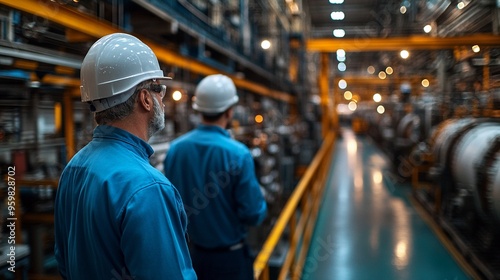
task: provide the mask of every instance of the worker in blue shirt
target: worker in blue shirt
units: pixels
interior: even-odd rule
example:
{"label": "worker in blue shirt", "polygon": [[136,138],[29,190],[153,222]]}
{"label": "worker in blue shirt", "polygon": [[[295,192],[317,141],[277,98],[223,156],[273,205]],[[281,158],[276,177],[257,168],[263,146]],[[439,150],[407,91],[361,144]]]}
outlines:
{"label": "worker in blue shirt", "polygon": [[172,141],[164,162],[165,175],[178,189],[182,197],[188,217],[188,231],[190,238],[190,248],[194,267],[199,279],[224,280],[253,279],[253,262],[246,243],[247,226],[259,225],[266,216],[267,206],[256,177],[253,159],[249,150],[245,145],[233,139],[226,130],[233,116],[233,107],[238,101],[236,88],[232,80],[227,76],[216,74],[205,77],[196,87],[193,108],[202,113],[202,123],[193,130]]}
{"label": "worker in blue shirt", "polygon": [[164,77],[155,55],[150,48],[137,38],[123,33],[115,33],[100,38],[89,50],[83,61],[81,69],[81,87],[82,101],[89,103],[98,126],[94,130],[93,139],[71,159],[61,175],[55,203],[55,255],[61,276],[65,279],[77,280],[104,279],[197,279],[192,264],[186,239],[187,217],[179,193],[163,174],[149,163],[149,158],[153,153],[153,149],[147,142],[152,135],[164,127],[164,106],[162,100],[165,94],[168,77]]}

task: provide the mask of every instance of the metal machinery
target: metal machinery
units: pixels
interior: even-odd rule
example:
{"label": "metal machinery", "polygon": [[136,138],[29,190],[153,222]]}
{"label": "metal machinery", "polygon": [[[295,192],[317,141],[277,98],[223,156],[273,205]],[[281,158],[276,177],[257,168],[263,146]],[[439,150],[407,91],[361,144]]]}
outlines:
{"label": "metal machinery", "polygon": [[365,133],[372,138],[389,157],[393,164],[393,172],[402,180],[409,180],[412,175],[412,158],[415,154],[414,150],[423,148],[422,145],[429,136],[432,128],[440,122],[443,118],[440,114],[439,105],[439,98],[431,95],[426,95],[416,99],[411,103],[402,103],[388,101],[379,103],[386,110],[381,114],[376,112],[372,106],[363,110],[359,115],[366,123],[367,127]]}
{"label": "metal machinery", "polygon": [[386,110],[384,114],[376,116],[375,112],[363,112],[367,117],[368,127],[367,132],[389,156],[393,164],[393,172],[400,184],[412,180],[414,196],[427,210],[461,253],[485,279],[498,279],[500,275],[500,256],[497,251],[500,246],[500,183],[499,179],[500,167],[500,120],[498,116],[499,105],[498,90],[492,90],[480,102],[474,103],[467,92],[452,101],[446,96],[425,94],[415,98],[408,104],[384,103]]}
{"label": "metal machinery", "polygon": [[433,160],[429,164],[429,180],[434,186],[425,189],[417,188],[415,194],[418,199],[433,215],[460,251],[486,279],[497,279],[500,275],[500,255],[498,255],[500,226],[500,183],[498,174],[500,174],[500,121],[495,118],[466,118],[460,119],[454,118],[446,121],[437,126],[430,139],[430,154]]}
{"label": "metal machinery", "polygon": [[[449,78],[440,80],[441,85],[433,89],[426,89],[412,95],[403,101],[398,91],[379,103],[386,110],[377,113],[374,105],[363,107],[355,116],[363,119],[367,126],[364,132],[373,139],[392,161],[392,174],[397,183],[405,184],[411,182],[413,186],[413,196],[424,208],[466,260],[483,279],[500,279],[500,256],[497,251],[500,246],[500,118],[500,92],[498,88],[499,75],[496,63],[489,66],[475,65],[475,59],[443,56],[444,69],[438,70],[438,74]],[[481,82],[477,81],[480,73],[489,77]]]}
{"label": "metal machinery", "polygon": [[500,256],[497,251],[500,246],[500,168],[500,121],[498,114],[500,108],[498,88],[487,93],[481,92],[475,95],[479,98],[474,99],[469,92],[455,93],[458,97],[452,100],[447,94],[442,95],[426,93],[416,97],[406,104],[388,102],[382,103],[385,107],[385,114],[377,114],[374,109],[361,111],[358,116],[363,116],[368,124],[366,132],[390,158],[393,164],[392,172],[398,183],[406,183],[411,179],[416,200],[423,205],[462,254],[485,279],[498,279],[500,275]]}
{"label": "metal machinery", "polygon": [[385,114],[378,114],[372,109],[364,109],[357,113],[357,117],[363,118],[367,125],[366,134],[373,139],[392,161],[392,174],[397,183],[405,184],[411,180],[414,198],[425,208],[444,232],[449,236],[454,245],[485,279],[500,279],[500,256],[498,252],[500,245],[500,121],[498,114],[500,107],[497,90],[491,90],[486,101],[472,103],[469,94],[462,94],[462,98],[450,102],[446,97],[428,94],[415,98],[407,104],[384,102]]}

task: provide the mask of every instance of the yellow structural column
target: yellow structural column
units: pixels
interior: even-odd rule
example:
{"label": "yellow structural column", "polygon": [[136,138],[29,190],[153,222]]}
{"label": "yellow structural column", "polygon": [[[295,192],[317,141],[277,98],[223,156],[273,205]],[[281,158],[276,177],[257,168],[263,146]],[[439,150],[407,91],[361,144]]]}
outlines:
{"label": "yellow structural column", "polygon": [[321,53],[320,65],[319,88],[322,112],[322,135],[324,139],[328,133],[330,129],[330,120],[331,122],[329,106],[328,105],[330,101],[329,98],[329,88],[328,75],[329,71],[328,67],[329,61],[329,53]]}
{"label": "yellow structural column", "polygon": [[338,89],[338,84],[334,84],[333,91],[333,102],[329,102],[331,114],[331,124],[333,129],[337,132],[339,132],[340,125],[339,122],[339,118],[337,110],[338,103],[339,105],[341,101],[341,94]]}
{"label": "yellow structural column", "polygon": [[73,93],[73,89],[71,88],[65,91],[63,96],[64,108],[64,129],[66,148],[66,156],[67,162],[73,157],[76,152],[75,137],[74,128],[73,103],[73,99],[72,97]]}
{"label": "yellow structural column", "polygon": [[55,130],[56,134],[57,134],[61,133],[62,129],[62,106],[61,102],[55,102],[54,107],[54,122]]}
{"label": "yellow structural column", "polygon": [[295,39],[292,39],[290,43],[290,55],[289,72],[289,76],[290,80],[294,83],[297,83],[298,78],[299,66],[299,54],[301,45],[299,40]]}

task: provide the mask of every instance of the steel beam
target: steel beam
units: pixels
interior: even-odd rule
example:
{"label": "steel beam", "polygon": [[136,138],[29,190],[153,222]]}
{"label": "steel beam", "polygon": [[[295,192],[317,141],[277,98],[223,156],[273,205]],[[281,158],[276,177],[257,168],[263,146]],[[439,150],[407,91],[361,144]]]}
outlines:
{"label": "steel beam", "polygon": [[452,37],[445,37],[415,36],[401,37],[373,38],[369,37],[363,38],[329,39],[307,39],[306,46],[307,51],[322,52],[335,52],[339,49],[343,49],[347,52],[391,51],[399,51],[404,49],[409,50],[435,50],[452,49],[457,46],[470,46],[474,45],[485,46],[500,46],[500,36],[491,34],[472,34],[472,35]]}
{"label": "steel beam", "polygon": [[407,82],[419,84],[423,79],[427,79],[432,84],[436,82],[436,80],[433,74],[423,75],[401,76],[389,76],[385,79],[379,79],[376,75],[372,76],[357,76],[351,75],[353,76],[336,77],[334,80],[334,85],[338,84],[339,80],[344,79],[347,83],[349,87],[354,86],[363,86],[367,85],[372,86],[386,86],[392,84],[398,84],[403,82]]}
{"label": "steel beam", "polygon": [[[36,15],[95,38],[96,39],[108,34],[125,31],[97,18],[60,5],[54,2],[37,0],[26,0],[20,1],[4,0],[0,0],[0,4],[22,11]],[[143,38],[138,34],[132,34],[139,38],[151,48],[160,62],[185,69],[199,74],[206,75],[221,73],[218,69],[208,66],[193,59],[187,58],[176,52],[165,48],[160,44]],[[291,103],[295,103],[295,97],[285,92],[273,90],[246,80],[234,76],[231,78],[235,81],[236,86],[259,94]]]}

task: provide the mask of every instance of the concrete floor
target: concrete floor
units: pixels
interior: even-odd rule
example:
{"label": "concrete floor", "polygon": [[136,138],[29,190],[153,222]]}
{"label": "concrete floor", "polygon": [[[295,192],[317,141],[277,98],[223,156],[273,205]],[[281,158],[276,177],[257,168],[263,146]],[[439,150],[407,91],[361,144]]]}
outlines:
{"label": "concrete floor", "polygon": [[410,203],[411,186],[398,180],[390,171],[390,163],[385,156],[368,137],[358,136],[348,129],[344,129],[341,136],[337,141],[331,168],[318,218],[301,279],[324,280],[367,280],[380,279],[389,280],[393,279],[404,280],[453,280],[472,279],[462,269]]}

